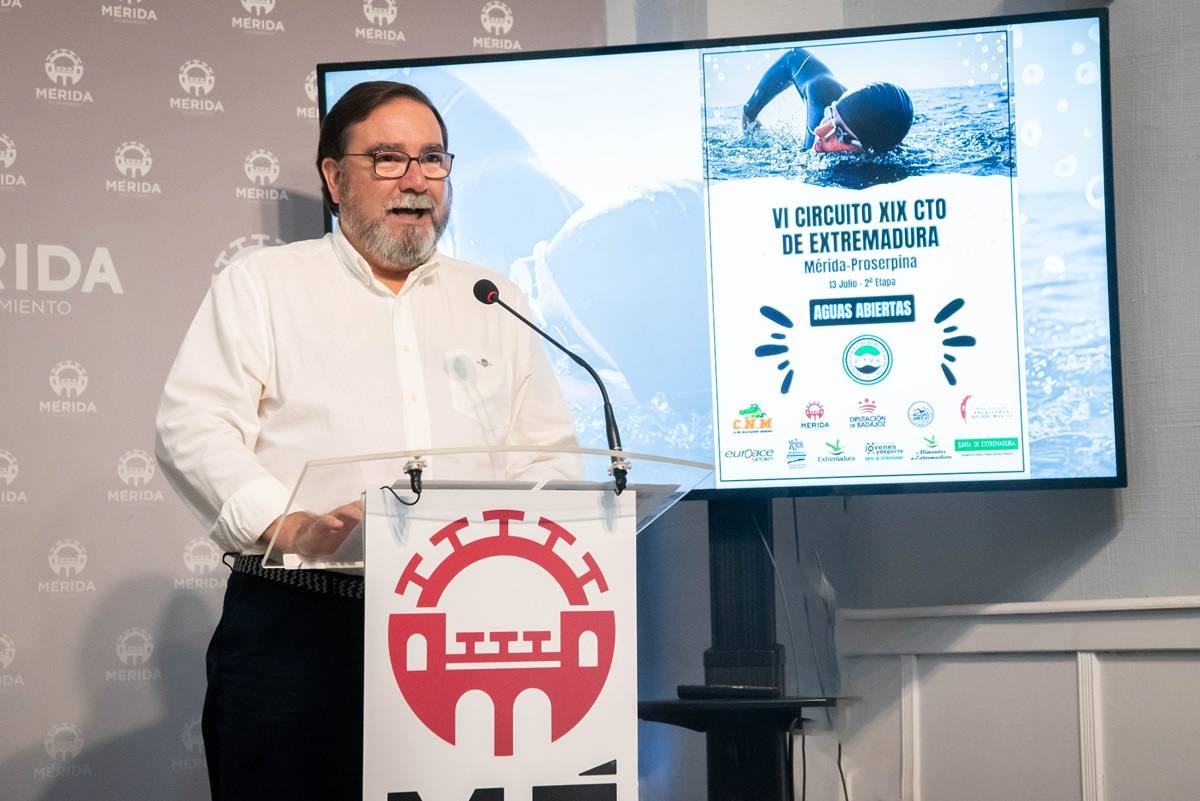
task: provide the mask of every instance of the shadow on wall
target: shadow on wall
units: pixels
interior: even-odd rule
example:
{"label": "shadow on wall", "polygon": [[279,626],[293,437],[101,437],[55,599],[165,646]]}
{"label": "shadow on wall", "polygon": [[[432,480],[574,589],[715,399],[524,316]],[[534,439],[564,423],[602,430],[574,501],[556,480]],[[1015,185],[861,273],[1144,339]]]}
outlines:
{"label": "shadow on wall", "polygon": [[[86,698],[76,723],[56,723],[46,734],[46,741],[33,744],[0,767],[0,784],[6,793],[28,788],[23,797],[49,801],[130,798],[208,799],[209,791],[199,722],[204,686],[204,651],[215,622],[212,610],[198,594],[172,591],[170,576],[148,574],[127,579],[94,606],[75,658],[65,669],[78,674],[67,678],[83,686]],[[130,627],[130,609],[163,610],[161,619],[147,630]],[[123,732],[98,742],[89,740],[93,732]]]}
{"label": "shadow on wall", "polygon": [[263,205],[263,230],[275,228],[279,231],[279,238],[285,242],[292,242],[321,237],[324,233],[324,203],[321,196],[295,192],[290,194],[287,200],[276,204],[275,219],[266,219],[271,210],[269,206]]}

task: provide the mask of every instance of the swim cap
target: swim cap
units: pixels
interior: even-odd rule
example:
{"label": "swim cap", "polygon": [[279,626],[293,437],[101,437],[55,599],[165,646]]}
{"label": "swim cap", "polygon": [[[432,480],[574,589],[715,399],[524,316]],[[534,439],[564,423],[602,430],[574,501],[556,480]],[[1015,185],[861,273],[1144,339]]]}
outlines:
{"label": "swim cap", "polygon": [[864,147],[878,151],[888,150],[900,143],[910,129],[913,117],[912,103],[906,91],[894,84],[879,82],[846,93],[836,103],[836,109],[843,122]]}

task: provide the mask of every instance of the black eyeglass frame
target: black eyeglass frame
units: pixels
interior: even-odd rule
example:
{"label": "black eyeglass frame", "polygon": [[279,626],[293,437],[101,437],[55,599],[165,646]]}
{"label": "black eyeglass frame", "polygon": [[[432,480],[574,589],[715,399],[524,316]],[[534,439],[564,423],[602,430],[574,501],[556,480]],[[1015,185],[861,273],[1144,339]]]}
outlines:
{"label": "black eyeglass frame", "polygon": [[[372,157],[372,167],[374,174],[378,177],[386,179],[396,179],[403,178],[407,173],[412,163],[417,162],[425,178],[431,180],[442,180],[450,175],[455,154],[439,150],[430,150],[415,156],[402,151],[386,150],[364,153],[342,153],[343,157],[348,156]],[[380,166],[381,158],[392,159],[382,162],[386,164],[400,164],[400,157],[404,157],[403,168],[397,174],[384,174],[380,172]],[[429,167],[444,167],[444,172],[434,170],[440,174],[429,175]],[[437,157],[444,160],[444,163],[435,163],[424,160],[430,157]]]}

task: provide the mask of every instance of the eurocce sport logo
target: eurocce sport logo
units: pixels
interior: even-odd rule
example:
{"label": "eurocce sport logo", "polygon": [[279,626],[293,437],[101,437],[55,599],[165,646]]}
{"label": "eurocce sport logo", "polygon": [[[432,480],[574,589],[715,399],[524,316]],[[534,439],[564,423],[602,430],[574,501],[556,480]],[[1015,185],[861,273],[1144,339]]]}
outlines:
{"label": "eurocce sport logo", "polygon": [[[509,530],[526,517],[521,510],[490,510],[482,513],[483,531],[473,531],[465,516],[441,528],[429,540],[430,546],[449,544],[449,553],[430,569],[418,552],[407,562],[394,593],[415,599],[415,612],[391,614],[388,635],[391,666],[398,688],[415,714],[428,730],[448,744],[456,744],[456,708],[463,695],[476,690],[490,698],[494,712],[494,755],[511,756],[514,752],[514,706],[520,693],[536,688],[550,700],[550,741],[558,741],[581,721],[597,700],[609,677],[616,643],[616,616],[613,610],[587,608],[594,603],[588,592],[606,594],[609,585],[591,552],[577,553],[575,536],[563,526],[544,517],[518,535]],[[520,619],[506,620],[502,630],[450,632],[446,613],[437,610],[454,583],[469,584],[479,568],[495,558],[495,565],[518,560],[538,567],[551,579],[537,611],[520,610],[524,616],[557,612],[557,633]],[[587,568],[580,576],[558,550],[583,563]]]}
{"label": "eurocce sport logo", "polygon": [[[895,364],[895,355],[889,343],[881,336],[871,333],[862,333],[849,340],[842,351],[841,364],[846,375],[857,384],[868,386],[878,384],[889,376]],[[757,346],[753,352],[756,357],[776,360],[775,367],[783,376],[780,385],[780,393],[786,395],[791,390],[796,373],[788,337],[795,332],[796,324],[789,315],[774,307],[765,305],[759,308],[759,313],[778,329],[769,333],[770,341]],[[954,367],[959,357],[952,350],[975,347],[977,341],[974,336],[959,333],[959,326],[949,320],[965,306],[965,299],[956,298],[943,306],[932,319],[933,325],[940,326],[943,337],[940,342],[945,351],[941,353],[940,371],[948,385],[953,386],[959,382]],[[912,324],[908,321],[897,320],[891,324]]]}

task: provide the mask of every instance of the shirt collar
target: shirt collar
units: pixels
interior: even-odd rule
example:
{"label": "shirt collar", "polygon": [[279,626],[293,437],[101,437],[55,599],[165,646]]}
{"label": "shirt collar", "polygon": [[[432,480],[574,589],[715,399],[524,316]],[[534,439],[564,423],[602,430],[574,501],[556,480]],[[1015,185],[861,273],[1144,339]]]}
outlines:
{"label": "shirt collar", "polygon": [[[354,276],[369,288],[381,289],[391,294],[375,277],[369,264],[347,239],[339,224],[335,225],[331,237],[334,251],[342,265]],[[429,260],[413,269],[408,275],[405,283],[406,287],[411,283],[433,273],[440,264],[441,255],[436,249]]]}

